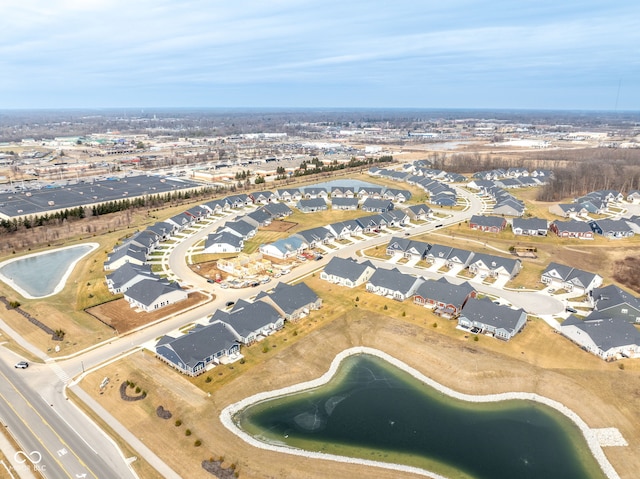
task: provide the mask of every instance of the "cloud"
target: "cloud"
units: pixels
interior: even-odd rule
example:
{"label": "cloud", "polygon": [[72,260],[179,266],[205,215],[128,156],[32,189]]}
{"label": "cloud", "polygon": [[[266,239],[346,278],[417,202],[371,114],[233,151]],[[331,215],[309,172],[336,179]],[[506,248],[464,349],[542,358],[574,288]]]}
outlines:
{"label": "cloud", "polygon": [[248,1],[230,2],[198,0],[180,2],[169,0],[62,0],[50,3],[34,0],[8,0],[9,6],[0,20],[0,86],[13,101],[27,101],[36,89],[43,95],[54,90],[61,100],[80,91],[101,90],[101,96],[128,88],[160,92],[190,91],[203,93],[217,89],[280,89],[266,85],[285,85],[282,91],[311,87],[320,90],[343,88],[351,92],[364,84],[382,98],[401,84],[419,91],[422,84],[490,89],[491,84],[531,81],[550,89],[560,77],[593,81],[611,72],[638,73],[640,60],[634,50],[640,42],[640,8],[630,3],[607,5],[600,2],[486,2],[459,0],[436,4],[408,0],[386,1]]}

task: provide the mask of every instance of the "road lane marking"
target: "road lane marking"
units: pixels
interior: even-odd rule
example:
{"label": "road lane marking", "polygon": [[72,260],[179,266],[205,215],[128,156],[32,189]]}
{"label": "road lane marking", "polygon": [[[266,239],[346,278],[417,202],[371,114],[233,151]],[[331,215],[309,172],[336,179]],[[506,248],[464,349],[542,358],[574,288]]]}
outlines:
{"label": "road lane marking", "polygon": [[[16,387],[9,379],[4,372],[0,370],[0,374],[6,379],[6,384],[10,385],[13,389],[23,400],[27,406],[33,410],[33,411],[58,439],[63,445],[71,449],[71,453],[82,466],[89,471],[90,474],[96,479],[98,478],[77,454],[73,450],[51,425],[32,404]],[[33,435],[35,438],[39,438],[18,413],[15,409],[12,404],[8,402],[5,396],[0,393],[0,395],[14,412],[17,418],[21,420]],[[62,470],[68,473],[66,469],[42,441],[39,441],[41,444],[48,452],[54,460],[58,463]],[[75,430],[71,430],[76,434]]]}

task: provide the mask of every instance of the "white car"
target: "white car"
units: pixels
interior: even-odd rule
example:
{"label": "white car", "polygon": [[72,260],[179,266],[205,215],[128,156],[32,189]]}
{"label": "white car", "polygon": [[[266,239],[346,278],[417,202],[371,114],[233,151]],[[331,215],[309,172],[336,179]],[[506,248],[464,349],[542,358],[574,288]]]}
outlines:
{"label": "white car", "polygon": [[20,369],[24,369],[28,368],[29,364],[27,361],[20,361],[14,365],[14,367]]}

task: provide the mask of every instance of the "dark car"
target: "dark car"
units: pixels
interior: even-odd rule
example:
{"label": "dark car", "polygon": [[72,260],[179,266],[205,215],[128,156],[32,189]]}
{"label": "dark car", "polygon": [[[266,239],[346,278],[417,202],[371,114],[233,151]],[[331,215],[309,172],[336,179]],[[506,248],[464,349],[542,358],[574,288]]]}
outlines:
{"label": "dark car", "polygon": [[323,256],[321,255],[319,255],[314,258],[316,259],[314,260],[319,261],[323,259]]}
{"label": "dark car", "polygon": [[570,307],[566,307],[566,312],[572,313],[576,313],[578,312],[577,309]]}
{"label": "dark car", "polygon": [[236,304],[235,303],[234,301],[227,301],[225,305],[226,307],[230,307]]}
{"label": "dark car", "polygon": [[209,283],[215,283],[215,282],[214,280],[209,278],[209,279],[206,280],[208,284]]}
{"label": "dark car", "polygon": [[20,361],[14,365],[15,368],[24,369],[28,368],[29,364],[27,361]]}

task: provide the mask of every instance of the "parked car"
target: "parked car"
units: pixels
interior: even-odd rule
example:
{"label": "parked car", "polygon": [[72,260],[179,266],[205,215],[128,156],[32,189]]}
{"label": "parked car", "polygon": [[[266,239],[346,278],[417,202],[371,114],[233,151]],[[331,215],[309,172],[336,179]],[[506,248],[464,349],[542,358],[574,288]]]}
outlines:
{"label": "parked car", "polygon": [[234,305],[235,305],[235,301],[227,301],[225,304],[226,307],[230,307]]}
{"label": "parked car", "polygon": [[28,368],[29,364],[27,361],[20,361],[14,365],[14,367],[20,369],[24,369]]}
{"label": "parked car", "polygon": [[213,279],[209,278],[207,279],[207,283],[215,283],[215,281]]}
{"label": "parked car", "polygon": [[319,261],[323,259],[323,256],[321,255],[317,255],[315,258],[316,261]]}
{"label": "parked car", "polygon": [[576,309],[572,307],[567,307],[565,308],[566,312],[572,313],[576,313],[578,312],[577,309]]}

